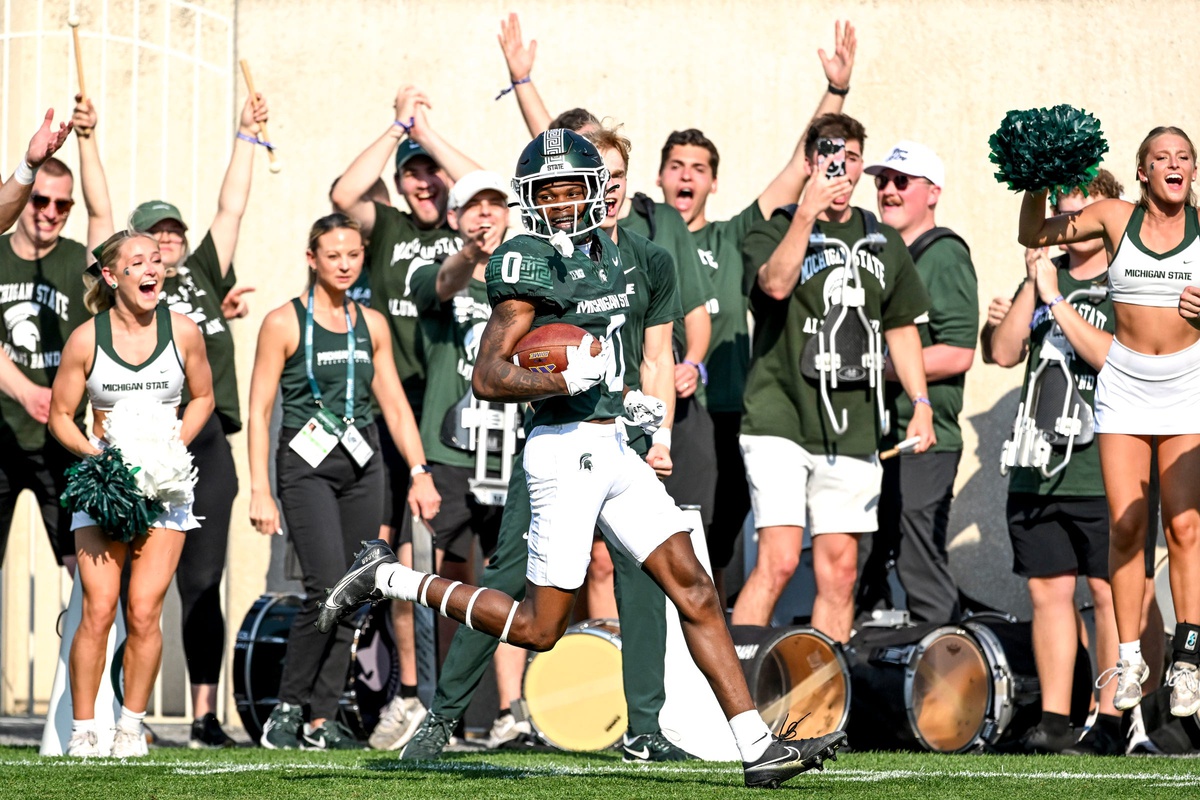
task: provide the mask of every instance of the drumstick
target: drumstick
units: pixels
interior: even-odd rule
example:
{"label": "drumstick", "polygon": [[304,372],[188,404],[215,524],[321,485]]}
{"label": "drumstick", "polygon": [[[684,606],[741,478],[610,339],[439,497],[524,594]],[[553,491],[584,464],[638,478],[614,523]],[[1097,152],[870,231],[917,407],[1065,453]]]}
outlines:
{"label": "drumstick", "polygon": [[[257,96],[248,63],[245,59],[241,59],[240,65],[252,102],[257,104]],[[278,173],[282,168],[282,163],[277,157],[273,149],[268,148],[268,155],[270,163],[269,170],[272,173]],[[261,140],[268,142],[270,141],[266,123],[260,123]]]}
{"label": "drumstick", "polygon": [[920,437],[912,437],[901,442],[895,447],[879,453],[879,461],[887,460],[900,454],[908,452],[915,448],[920,441]]}
{"label": "drumstick", "polygon": [[86,91],[82,56],[81,52],[79,31],[80,19],[78,15],[73,14],[68,17],[68,23],[72,30],[74,49],[74,55],[76,64],[79,87],[82,102],[86,103],[88,96]]}

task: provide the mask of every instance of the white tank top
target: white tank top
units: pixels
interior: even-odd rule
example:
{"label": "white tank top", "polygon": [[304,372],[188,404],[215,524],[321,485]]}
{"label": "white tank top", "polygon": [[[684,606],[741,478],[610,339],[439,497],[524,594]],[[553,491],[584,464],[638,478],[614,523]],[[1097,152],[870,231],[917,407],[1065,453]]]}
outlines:
{"label": "white tank top", "polygon": [[1182,242],[1168,253],[1158,254],[1152,252],[1141,242],[1140,231],[1145,211],[1140,206],[1135,208],[1109,268],[1109,278],[1112,301],[1142,306],[1163,307],[1174,307],[1178,305],[1181,293],[1186,286],[1200,284],[1200,227],[1197,223],[1197,210],[1189,206],[1185,212],[1185,232]]}
{"label": "white tank top", "polygon": [[86,386],[93,410],[108,412],[122,398],[135,396],[152,398],[169,407],[179,407],[185,378],[181,357],[172,337],[171,312],[164,305],[156,308],[157,345],[153,354],[140,365],[131,365],[121,359],[113,347],[110,312],[106,310],[94,318],[96,347],[92,367],[87,377]]}

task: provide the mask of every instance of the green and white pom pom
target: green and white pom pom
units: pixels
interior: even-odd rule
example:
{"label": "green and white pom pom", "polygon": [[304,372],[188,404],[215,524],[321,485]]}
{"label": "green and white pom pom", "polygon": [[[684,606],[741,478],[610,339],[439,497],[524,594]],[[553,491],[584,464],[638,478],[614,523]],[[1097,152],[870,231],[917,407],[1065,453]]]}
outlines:
{"label": "green and white pom pom", "polygon": [[1053,107],[1008,112],[997,131],[990,138],[990,160],[999,167],[994,177],[1014,191],[1049,191],[1055,196],[1072,193],[1077,187],[1086,193],[1086,186],[1095,178],[1102,157],[1109,149],[1097,118],[1083,110],[1065,104]]}
{"label": "green and white pom pom", "polygon": [[99,454],[88,457],[67,470],[68,484],[59,502],[73,513],[83,512],[90,516],[105,533],[115,541],[128,542],[148,532],[154,522],[164,511],[163,503],[148,499],[139,490],[135,474],[138,468],[129,469],[119,449],[111,446]]}

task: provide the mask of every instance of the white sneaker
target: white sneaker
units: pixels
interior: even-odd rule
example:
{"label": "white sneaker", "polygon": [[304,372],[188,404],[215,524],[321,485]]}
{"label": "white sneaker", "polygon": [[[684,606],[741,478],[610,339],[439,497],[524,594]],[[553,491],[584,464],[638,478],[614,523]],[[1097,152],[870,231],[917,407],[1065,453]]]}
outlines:
{"label": "white sneaker", "polygon": [[1189,663],[1175,661],[1169,671],[1166,684],[1172,687],[1170,698],[1171,714],[1177,717],[1187,717],[1196,714],[1200,709],[1200,673],[1197,666]]}
{"label": "white sneaker", "polygon": [[144,733],[129,731],[117,725],[114,729],[114,735],[111,756],[115,758],[133,758],[148,756],[148,748]]}
{"label": "white sneaker", "polygon": [[1117,665],[1104,671],[1096,681],[1096,688],[1102,688],[1115,678],[1117,683],[1114,699],[1114,705],[1116,709],[1124,711],[1134,708],[1141,702],[1142,696],[1141,684],[1149,678],[1149,668],[1143,661],[1133,662],[1125,660],[1118,660]]}
{"label": "white sneaker", "polygon": [[398,696],[387,703],[382,710],[379,721],[369,737],[368,743],[374,750],[396,750],[401,748],[413,737],[428,713],[419,698],[402,698]]}
{"label": "white sneaker", "polygon": [[68,744],[66,755],[74,757],[96,757],[100,756],[97,733],[93,730],[74,732]]}
{"label": "white sneaker", "polygon": [[515,740],[524,735],[532,735],[531,723],[527,720],[518,720],[510,713],[496,718],[490,730],[486,745],[490,749],[496,749],[507,743]]}

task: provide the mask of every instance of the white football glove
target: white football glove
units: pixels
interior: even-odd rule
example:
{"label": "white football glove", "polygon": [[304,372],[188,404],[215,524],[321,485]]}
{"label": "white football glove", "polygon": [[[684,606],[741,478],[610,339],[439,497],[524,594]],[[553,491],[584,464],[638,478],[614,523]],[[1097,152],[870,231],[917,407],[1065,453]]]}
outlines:
{"label": "white football glove", "polygon": [[570,395],[577,395],[587,391],[600,383],[604,380],[611,357],[611,346],[607,340],[600,340],[601,346],[600,355],[591,356],[591,345],[595,338],[590,334],[586,334],[577,347],[566,347],[568,367],[561,373],[566,383]]}
{"label": "white football glove", "polygon": [[624,396],[624,408],[627,416],[626,421],[641,427],[646,434],[652,435],[657,431],[664,421],[666,412],[666,405],[664,401],[636,390],[631,390]]}

